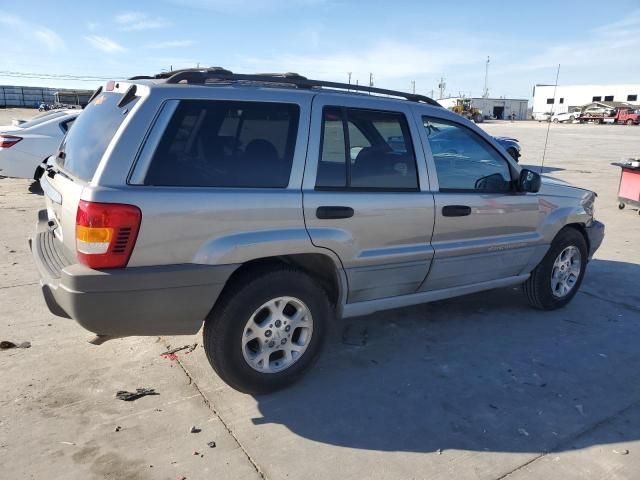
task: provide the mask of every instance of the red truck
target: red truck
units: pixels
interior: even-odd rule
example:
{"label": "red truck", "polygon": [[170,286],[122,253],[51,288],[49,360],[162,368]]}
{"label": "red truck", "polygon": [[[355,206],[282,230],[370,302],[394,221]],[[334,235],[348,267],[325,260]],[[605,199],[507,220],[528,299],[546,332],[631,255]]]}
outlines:
{"label": "red truck", "polygon": [[606,123],[622,124],[631,125],[636,125],[640,124],[640,109],[636,109],[625,107],[621,108],[618,108],[614,116],[609,118],[605,118],[604,121]]}
{"label": "red truck", "polygon": [[613,109],[607,112],[600,112],[600,111],[591,113],[587,110],[582,113],[577,119],[580,123],[591,122],[598,124],[606,123],[613,124],[617,124],[636,125],[640,124],[640,109],[636,109],[628,107],[618,107],[620,108]]}

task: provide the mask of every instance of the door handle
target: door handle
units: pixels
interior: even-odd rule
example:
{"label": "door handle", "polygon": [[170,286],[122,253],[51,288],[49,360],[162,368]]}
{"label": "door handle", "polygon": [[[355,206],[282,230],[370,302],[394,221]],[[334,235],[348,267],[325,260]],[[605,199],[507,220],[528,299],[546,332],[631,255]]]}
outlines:
{"label": "door handle", "polygon": [[471,214],[471,207],[462,205],[447,205],[442,208],[442,215],[449,217],[456,217],[467,216]]}
{"label": "door handle", "polygon": [[316,215],[318,219],[340,219],[349,218],[353,216],[354,212],[353,208],[344,206],[319,206],[316,211]]}

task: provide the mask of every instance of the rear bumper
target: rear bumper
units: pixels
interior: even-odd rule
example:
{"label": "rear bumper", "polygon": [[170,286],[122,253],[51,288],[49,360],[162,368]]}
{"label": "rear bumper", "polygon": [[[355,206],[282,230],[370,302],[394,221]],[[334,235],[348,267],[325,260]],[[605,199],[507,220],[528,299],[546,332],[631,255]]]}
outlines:
{"label": "rear bumper", "polygon": [[215,266],[195,264],[184,264],[104,270],[94,270],[75,262],[74,258],[55,237],[46,224],[46,211],[40,211],[36,236],[30,239],[33,257],[40,274],[40,283],[47,306],[54,315],[73,319],[86,329],[100,335],[124,336],[131,335],[167,335],[196,333],[217,299],[225,283],[238,265],[225,265]]}
{"label": "rear bumper", "polygon": [[589,254],[588,258],[591,259],[596,251],[601,245],[604,237],[605,231],[605,225],[598,221],[593,221],[590,226],[586,227],[586,229],[589,241]]}

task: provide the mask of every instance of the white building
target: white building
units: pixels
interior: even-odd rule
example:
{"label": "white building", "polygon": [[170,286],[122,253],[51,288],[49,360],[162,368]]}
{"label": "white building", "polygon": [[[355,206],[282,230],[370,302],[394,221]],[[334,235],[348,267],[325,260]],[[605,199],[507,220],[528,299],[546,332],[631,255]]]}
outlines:
{"label": "white building", "polygon": [[[514,119],[519,120],[523,120],[527,119],[528,99],[493,98],[471,97],[471,106],[480,110],[485,118],[494,118],[508,120],[513,113],[515,115]],[[450,108],[456,105],[457,100],[463,97],[450,97],[437,100],[444,108]]]}
{"label": "white building", "polygon": [[[622,102],[640,106],[640,84],[600,85],[557,85],[544,85],[536,84],[533,90],[533,115],[549,112],[559,113],[566,112],[575,107],[579,107],[595,102]],[[556,89],[554,99],[554,88]]]}

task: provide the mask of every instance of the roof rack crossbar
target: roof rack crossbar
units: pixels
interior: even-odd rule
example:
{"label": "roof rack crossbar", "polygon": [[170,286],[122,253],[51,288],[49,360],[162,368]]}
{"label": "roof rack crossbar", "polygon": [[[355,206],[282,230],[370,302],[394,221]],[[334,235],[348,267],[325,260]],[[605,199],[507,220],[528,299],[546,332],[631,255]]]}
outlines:
{"label": "roof rack crossbar", "polygon": [[441,106],[438,102],[426,96],[410,93],[363,85],[358,85],[310,79],[295,73],[241,74],[236,74],[221,68],[217,67],[208,69],[187,69],[159,74],[152,78],[166,78],[166,83],[175,84],[183,82],[194,84],[205,84],[208,80],[217,81],[239,81],[291,85],[301,88],[310,89],[316,87],[362,92],[404,98],[411,101],[420,102],[435,106]]}

